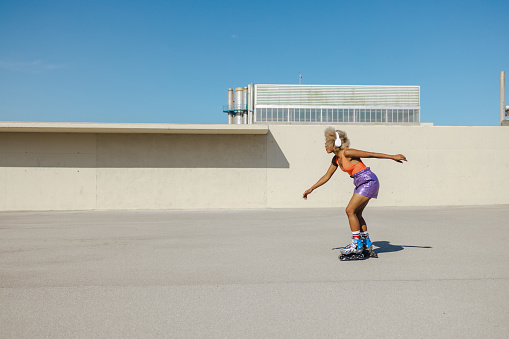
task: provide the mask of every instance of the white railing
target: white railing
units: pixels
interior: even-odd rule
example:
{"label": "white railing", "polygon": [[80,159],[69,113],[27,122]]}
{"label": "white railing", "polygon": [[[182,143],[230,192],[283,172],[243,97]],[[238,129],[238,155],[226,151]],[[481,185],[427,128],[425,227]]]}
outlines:
{"label": "white railing", "polygon": [[280,107],[258,107],[255,111],[255,122],[262,123],[270,122],[273,123],[385,123],[389,124],[394,123],[396,124],[407,123],[411,124],[416,123],[420,123],[420,108],[416,107],[386,108],[302,108]]}

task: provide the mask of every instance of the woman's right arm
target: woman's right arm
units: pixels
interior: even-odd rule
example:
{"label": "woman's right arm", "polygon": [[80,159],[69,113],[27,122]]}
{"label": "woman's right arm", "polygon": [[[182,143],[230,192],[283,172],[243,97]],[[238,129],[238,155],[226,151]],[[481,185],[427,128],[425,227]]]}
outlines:
{"label": "woman's right arm", "polygon": [[306,201],[307,200],[307,196],[315,189],[321,186],[327,182],[330,179],[337,169],[337,167],[332,164],[331,164],[325,175],[320,178],[316,184],[315,184],[309,189],[304,192],[303,197]]}

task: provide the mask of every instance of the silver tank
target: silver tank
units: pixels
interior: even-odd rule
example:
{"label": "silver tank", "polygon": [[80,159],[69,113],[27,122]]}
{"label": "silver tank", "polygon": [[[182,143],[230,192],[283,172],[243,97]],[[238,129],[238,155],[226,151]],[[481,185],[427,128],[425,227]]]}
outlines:
{"label": "silver tank", "polygon": [[235,89],[235,93],[234,98],[235,98],[234,109],[236,110],[234,118],[234,123],[237,124],[242,124],[243,122],[243,114],[242,110],[244,109],[244,92],[243,94],[244,88],[242,87],[238,87]]}
{"label": "silver tank", "polygon": [[233,124],[234,116],[233,112],[230,111],[233,110],[233,106],[234,98],[233,90],[234,89],[230,88],[228,90],[228,110],[231,112],[228,112],[228,124]]}
{"label": "silver tank", "polygon": [[234,97],[233,93],[233,89],[231,88],[229,88],[228,91],[228,110],[232,110],[233,108]]}
{"label": "silver tank", "polygon": [[236,88],[235,89],[235,101],[234,108],[235,110],[239,110],[244,108],[244,92],[243,94],[244,88],[242,87],[238,87]]}

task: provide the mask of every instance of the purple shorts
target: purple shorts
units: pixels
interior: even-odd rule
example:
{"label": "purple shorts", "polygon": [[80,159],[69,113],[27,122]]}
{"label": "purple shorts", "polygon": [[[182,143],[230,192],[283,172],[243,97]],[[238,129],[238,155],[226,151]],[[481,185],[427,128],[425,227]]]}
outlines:
{"label": "purple shorts", "polygon": [[354,180],[355,189],[354,192],[367,197],[376,199],[378,195],[379,187],[379,182],[377,176],[371,171],[369,167],[365,169],[358,172],[351,176]]}

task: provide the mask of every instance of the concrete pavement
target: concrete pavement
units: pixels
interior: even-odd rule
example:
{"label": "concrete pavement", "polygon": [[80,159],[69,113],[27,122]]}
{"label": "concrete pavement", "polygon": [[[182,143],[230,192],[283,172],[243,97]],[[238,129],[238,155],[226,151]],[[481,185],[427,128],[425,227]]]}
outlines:
{"label": "concrete pavement", "polygon": [[343,209],[182,211],[7,212],[0,215],[0,338],[132,337],[217,338],[355,337],[448,338],[482,337],[509,338],[509,229],[507,220],[509,205],[487,206],[408,208],[367,207],[365,215],[379,258],[350,262],[338,262],[338,252],[330,249],[349,243],[350,235]]}

